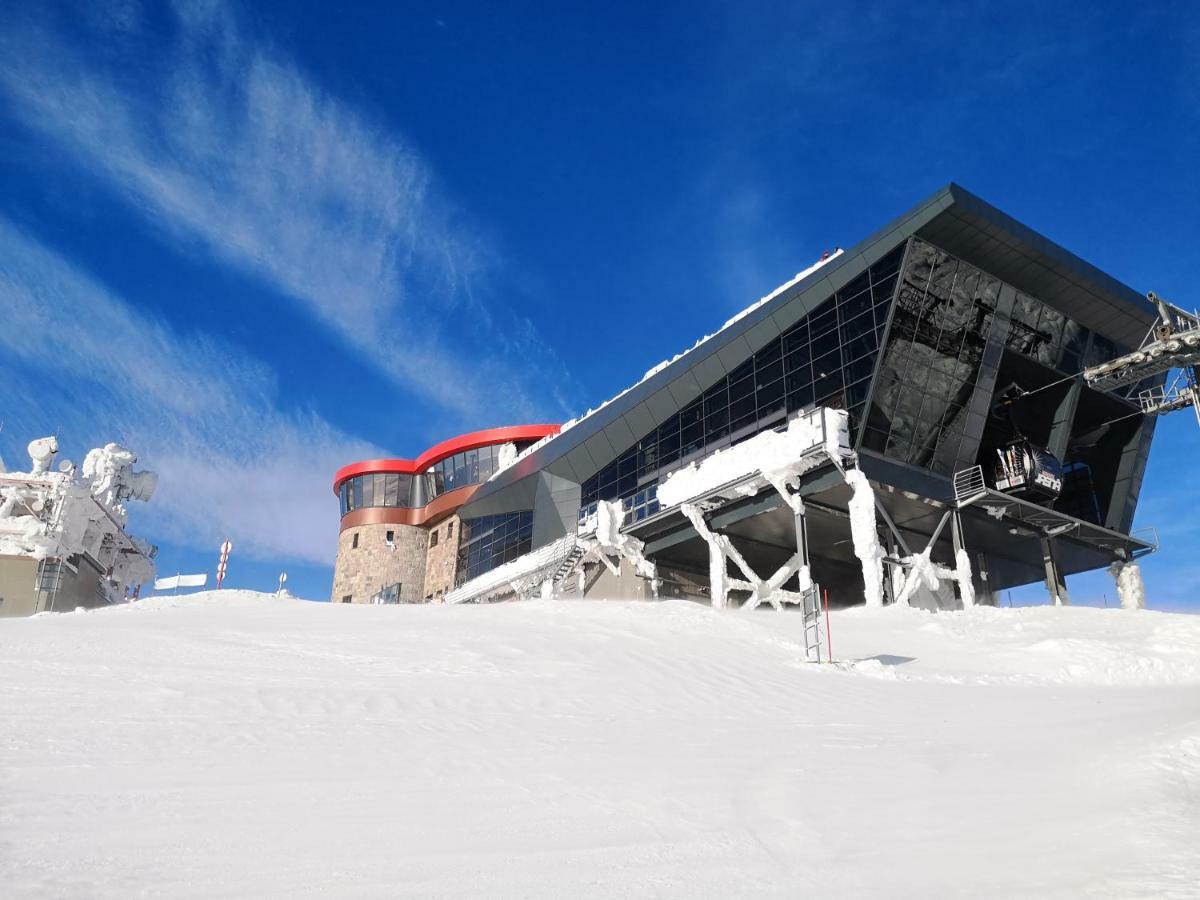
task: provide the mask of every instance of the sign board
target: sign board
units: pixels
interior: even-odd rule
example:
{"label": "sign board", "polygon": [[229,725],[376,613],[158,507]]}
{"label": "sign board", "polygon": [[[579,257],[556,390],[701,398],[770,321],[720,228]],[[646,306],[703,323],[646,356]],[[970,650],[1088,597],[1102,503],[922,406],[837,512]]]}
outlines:
{"label": "sign board", "polygon": [[207,573],[191,575],[178,575],[154,580],[154,587],[155,591],[170,590],[188,587],[204,587],[207,582]]}

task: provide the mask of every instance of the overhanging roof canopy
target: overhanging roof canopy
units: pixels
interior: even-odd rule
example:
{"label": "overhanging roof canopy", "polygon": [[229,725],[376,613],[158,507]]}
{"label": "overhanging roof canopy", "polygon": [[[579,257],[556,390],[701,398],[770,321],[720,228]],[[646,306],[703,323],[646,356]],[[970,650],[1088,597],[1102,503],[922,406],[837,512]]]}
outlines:
{"label": "overhanging roof canopy", "polygon": [[1136,346],[1157,317],[1146,298],[952,182],[836,259],[791,286],[568,429],[483,485],[460,514],[472,517],[526,508],[533,487],[519,484],[541,471],[581,484],[660,423],[689,404],[709,386],[739,366],[761,346],[784,331],[906,239],[916,235],[1056,307],[1080,323],[1119,343]]}

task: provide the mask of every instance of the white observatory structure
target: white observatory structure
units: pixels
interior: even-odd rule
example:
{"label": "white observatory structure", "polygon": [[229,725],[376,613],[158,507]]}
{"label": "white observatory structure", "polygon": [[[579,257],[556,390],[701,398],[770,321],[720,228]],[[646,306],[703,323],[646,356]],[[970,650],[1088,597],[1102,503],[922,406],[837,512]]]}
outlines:
{"label": "white observatory structure", "polygon": [[46,437],[29,442],[30,470],[8,473],[0,460],[0,616],[23,616],[45,611],[66,611],[123,602],[155,577],[154,557],[158,549],[126,532],[127,501],[149,501],[158,482],[153,472],[134,471],[137,455],[115,442],[89,451],[80,470],[69,460],[56,461],[58,446],[56,438]]}

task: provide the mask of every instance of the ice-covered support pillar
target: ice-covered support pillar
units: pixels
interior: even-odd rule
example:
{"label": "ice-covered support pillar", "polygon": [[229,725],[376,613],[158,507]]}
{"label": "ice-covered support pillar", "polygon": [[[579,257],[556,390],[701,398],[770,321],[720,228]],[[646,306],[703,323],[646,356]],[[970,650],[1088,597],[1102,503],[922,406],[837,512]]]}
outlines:
{"label": "ice-covered support pillar", "polygon": [[933,592],[937,591],[939,580],[955,579],[955,572],[933,561],[931,557],[934,543],[932,540],[924,550],[907,558],[908,570],[904,583],[896,599],[897,605],[908,606],[918,589],[923,587],[928,591]]}
{"label": "ice-covered support pillar", "polygon": [[1041,543],[1043,562],[1045,573],[1045,581],[1051,600],[1055,606],[1064,606],[1070,603],[1066,584],[1059,568],[1051,537],[1041,536]]}
{"label": "ice-covered support pillar", "polygon": [[[801,495],[790,491],[786,479],[778,477],[775,473],[763,472],[764,476],[785,501],[793,513],[796,542],[796,553],[776,574],[768,583],[774,585],[783,572],[783,568],[789,569],[784,580],[796,574],[798,582],[798,592],[802,595],[812,588],[812,583],[807,532],[806,509]],[[773,605],[779,608],[778,602],[772,600]]]}
{"label": "ice-covered support pillar", "polygon": [[952,513],[951,520],[952,540],[955,557],[955,581],[958,585],[959,595],[964,609],[974,608],[975,602],[975,595],[972,570],[969,556],[963,542],[961,512],[956,509]]}
{"label": "ice-covered support pillar", "polygon": [[595,537],[598,547],[594,548],[594,555],[598,556],[613,573],[619,577],[620,571],[619,565],[615,568],[608,562],[607,553],[616,553],[619,560],[629,560],[636,575],[650,583],[652,593],[655,598],[659,597],[660,582],[656,564],[644,556],[644,542],[621,532],[625,514],[620,501],[601,501],[597,507]]}
{"label": "ice-covered support pillar", "polygon": [[991,588],[989,569],[986,555],[981,552],[976,554],[977,568],[981,590],[980,594],[976,598],[976,603],[994,607],[998,605],[996,597]]}
{"label": "ice-covered support pillar", "polygon": [[883,607],[883,560],[886,554],[879,542],[874,491],[865,474],[859,469],[848,469],[844,474],[847,484],[851,487],[852,495],[848,505],[854,554],[861,562],[864,585],[864,597],[867,607]]}
{"label": "ice-covered support pillar", "polygon": [[[750,595],[742,609],[754,610],[764,599],[777,610],[782,609],[781,600],[794,603],[797,596],[783,591],[782,586],[793,574],[797,574],[797,553],[767,580],[759,579],[727,536],[713,533],[704,520],[702,511],[696,505],[685,503],[679,507],[708,546],[710,557],[710,591],[714,608],[725,608],[728,604],[728,592],[732,589],[747,591]],[[744,576],[744,580],[729,577],[727,567],[728,561],[732,561]],[[807,570],[799,573],[802,587],[808,577]]]}
{"label": "ice-covered support pillar", "polygon": [[723,610],[727,606],[730,581],[727,570],[727,558],[718,536],[711,531],[704,520],[702,511],[694,504],[684,503],[680,508],[709,548],[709,575],[711,603],[714,608]]}
{"label": "ice-covered support pillar", "polygon": [[1145,591],[1139,565],[1135,562],[1123,560],[1117,560],[1108,568],[1116,583],[1117,593],[1123,609],[1143,609],[1145,605]]}

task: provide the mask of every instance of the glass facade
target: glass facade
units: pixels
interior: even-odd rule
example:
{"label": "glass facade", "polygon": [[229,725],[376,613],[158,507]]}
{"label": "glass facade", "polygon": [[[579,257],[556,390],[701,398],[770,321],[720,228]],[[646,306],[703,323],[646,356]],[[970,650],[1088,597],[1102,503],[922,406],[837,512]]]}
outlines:
{"label": "glass facade", "polygon": [[[1008,348],[1066,374],[1074,374],[1083,367],[1089,334],[1088,330],[1051,307],[1032,297],[1018,292],[1012,309],[1010,329],[1006,342]],[[1119,354],[1114,343],[1098,335],[1095,338],[1094,354],[1100,354],[1096,361],[1107,361]]]}
{"label": "glass facade", "polygon": [[486,481],[497,470],[501,445],[483,447],[456,454],[437,463],[420,475],[424,482],[426,502],[443,493],[462,487]]}
{"label": "glass facade", "polygon": [[[1010,288],[1012,300],[1001,303],[1001,281],[917,238],[911,239],[888,337],[861,440],[861,448],[947,476],[978,461],[990,462],[996,449],[1020,433],[1040,444],[1046,444],[1059,405],[1069,388],[1067,383],[1086,366],[1106,361],[1128,351],[1114,342],[1092,332],[1063,313],[1025,293]],[[1072,432],[1063,461],[1069,474],[1064,494],[1088,483],[1092,475],[1078,464],[1088,453]],[[1033,393],[1012,408],[1001,405],[999,396],[1014,382]],[[1061,502],[1079,507],[1079,517],[1096,519],[1096,501],[1091,491],[1086,496]],[[970,403],[982,376],[994,394],[986,404]],[[987,365],[982,358],[990,340],[995,348]],[[1099,393],[1083,386],[1083,400]],[[1062,384],[1053,392],[1036,391]]]}
{"label": "glass facade", "polygon": [[[623,522],[627,524],[640,521],[658,512],[660,507],[657,497],[657,483],[642,488],[634,494],[622,500],[622,509],[624,513]],[[590,517],[597,513],[598,501],[593,501],[580,507],[579,521],[581,525]]]}
{"label": "glass facade", "polygon": [[457,558],[456,585],[463,583],[531,551],[533,512],[527,510],[512,513],[462,520]]}
{"label": "glass facade", "polygon": [[[419,508],[443,493],[485,481],[493,475],[499,466],[501,445],[490,445],[456,454],[438,462],[419,475],[384,473],[367,474],[347,479],[339,488],[341,515],[362,507],[386,507]],[[515,443],[517,452],[530,445],[529,441]]]}
{"label": "glass facade", "polygon": [[416,505],[412,499],[413,476],[409,474],[375,473],[353,477],[343,482],[339,489],[339,497],[342,516],[353,510],[366,507],[401,507],[410,508]]}
{"label": "glass facade", "polygon": [[649,433],[582,485],[581,506],[585,509],[599,500],[643,498],[629,505],[632,513],[657,507],[657,501],[647,493],[663,475],[691,461],[784,422],[788,414],[820,405],[849,410],[852,435],[861,419],[881,337],[896,284],[904,246],[899,247],[823,303],[680,411]]}
{"label": "glass facade", "polygon": [[953,474],[967,421],[967,406],[979,377],[984,350],[994,322],[1001,282],[916,238],[911,243],[888,340],[862,439],[862,446],[898,460],[948,475]]}

